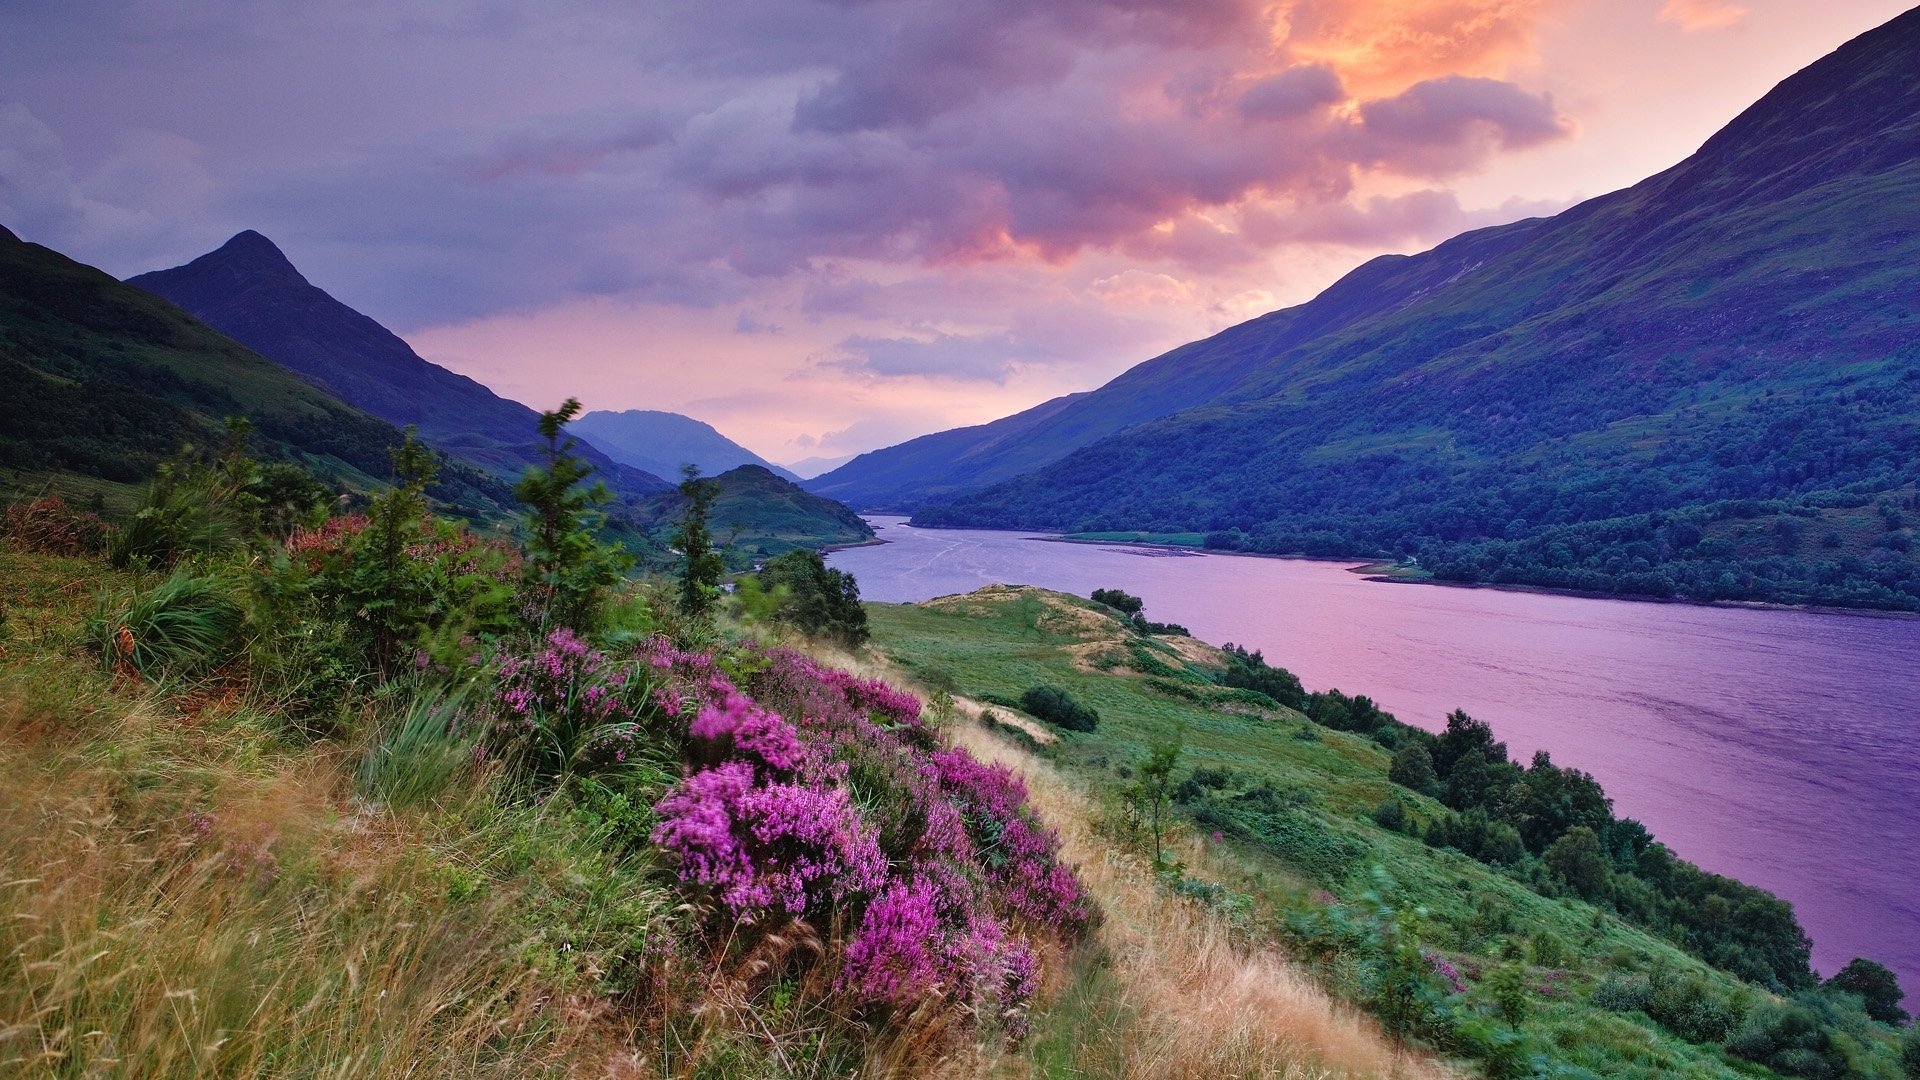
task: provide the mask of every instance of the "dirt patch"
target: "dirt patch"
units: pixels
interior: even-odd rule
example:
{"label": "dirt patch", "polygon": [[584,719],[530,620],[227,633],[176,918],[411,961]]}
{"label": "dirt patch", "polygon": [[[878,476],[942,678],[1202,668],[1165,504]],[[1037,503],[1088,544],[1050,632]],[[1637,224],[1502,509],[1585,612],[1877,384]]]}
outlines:
{"label": "dirt patch", "polygon": [[1022,730],[1036,742],[1042,744],[1050,744],[1058,741],[1058,735],[1043,724],[1025,715],[1002,706],[990,705],[971,698],[956,695],[953,699],[956,709],[976,723],[980,722],[982,713],[991,710],[1002,724]]}
{"label": "dirt patch", "polygon": [[1156,636],[1156,640],[1172,648],[1184,662],[1197,666],[1223,670],[1226,665],[1220,657],[1220,651],[1213,646],[1190,637],[1180,636]]}

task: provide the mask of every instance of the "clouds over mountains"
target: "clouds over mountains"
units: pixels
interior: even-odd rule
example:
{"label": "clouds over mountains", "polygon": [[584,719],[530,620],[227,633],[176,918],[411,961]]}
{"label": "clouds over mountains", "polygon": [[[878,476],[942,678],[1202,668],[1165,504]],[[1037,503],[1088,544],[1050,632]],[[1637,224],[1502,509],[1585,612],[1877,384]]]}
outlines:
{"label": "clouds over mountains", "polygon": [[[918,378],[1000,385],[1047,367],[1061,389],[1211,326],[1272,286],[1271,267],[1290,246],[1420,244],[1496,211],[1465,211],[1445,187],[1497,157],[1570,138],[1576,125],[1539,86],[1517,82],[1541,21],[1569,0],[734,0],[713,4],[402,0],[320,6],[280,0],[109,0],[87,5],[28,4],[0,11],[0,121],[0,221],[122,274],[187,259],[245,226],[267,231],[340,296],[409,332],[540,313],[599,298],[661,320],[714,318],[717,353],[749,338],[736,325],[781,325],[793,371],[881,381]],[[1172,282],[1186,313],[1096,284],[1129,273]],[[807,306],[821,282],[853,287],[897,305],[825,312]],[[769,336],[758,336],[752,378],[766,374]],[[991,314],[967,295],[999,296]]]}

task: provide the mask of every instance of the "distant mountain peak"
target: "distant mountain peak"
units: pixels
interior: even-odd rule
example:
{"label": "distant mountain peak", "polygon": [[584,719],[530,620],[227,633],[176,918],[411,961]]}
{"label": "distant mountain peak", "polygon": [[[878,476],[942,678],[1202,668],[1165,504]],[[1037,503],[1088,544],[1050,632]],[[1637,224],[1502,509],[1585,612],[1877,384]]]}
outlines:
{"label": "distant mountain peak", "polygon": [[259,280],[268,279],[301,286],[310,284],[291,262],[280,248],[264,235],[249,228],[237,233],[217,249],[199,257],[186,265],[203,271],[217,271],[234,278]]}

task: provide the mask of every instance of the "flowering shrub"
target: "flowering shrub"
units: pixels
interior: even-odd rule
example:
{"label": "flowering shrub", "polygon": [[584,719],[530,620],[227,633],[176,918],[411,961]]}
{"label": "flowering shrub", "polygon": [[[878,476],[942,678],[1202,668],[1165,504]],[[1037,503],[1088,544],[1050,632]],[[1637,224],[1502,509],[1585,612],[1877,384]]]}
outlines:
{"label": "flowering shrub", "polygon": [[491,749],[539,780],[551,780],[570,774],[593,771],[623,763],[643,731],[652,692],[640,664],[611,664],[603,653],[593,649],[571,631],[562,627],[548,635],[540,651],[530,657],[511,655],[501,658],[492,702],[493,724],[489,740]]}
{"label": "flowering shrub", "polygon": [[722,662],[654,640],[641,649],[644,665],[663,680],[649,699],[663,714],[684,720],[685,777],[658,804],[653,840],[677,859],[682,881],[713,900],[734,941],[740,924],[771,924],[780,917],[804,918],[827,932],[840,920],[853,929],[839,958],[836,991],[872,1009],[909,1011],[936,998],[1000,1019],[1003,1030],[1018,1036],[1024,1029],[1024,1007],[1037,986],[1038,966],[1030,938],[1080,933],[1089,915],[1085,896],[1073,872],[1058,862],[1057,840],[1027,806],[1025,786],[1007,769],[983,765],[961,750],[944,748],[921,723],[919,700],[884,683],[828,668],[792,650],[746,649]]}
{"label": "flowering shrub", "polygon": [[792,915],[824,914],[828,904],[877,890],[885,880],[888,863],[874,836],[842,788],[818,789],[785,782],[756,787],[753,767],[745,762],[730,762],[692,774],[656,807],[662,818],[653,840],[679,858],[683,879],[711,889],[738,917],[751,918],[776,907]]}
{"label": "flowering shrub", "polygon": [[106,548],[107,526],[96,513],[72,509],[56,494],[35,499],[11,503],[0,510],[0,540],[7,540],[24,550],[55,555],[76,556],[98,552]]}

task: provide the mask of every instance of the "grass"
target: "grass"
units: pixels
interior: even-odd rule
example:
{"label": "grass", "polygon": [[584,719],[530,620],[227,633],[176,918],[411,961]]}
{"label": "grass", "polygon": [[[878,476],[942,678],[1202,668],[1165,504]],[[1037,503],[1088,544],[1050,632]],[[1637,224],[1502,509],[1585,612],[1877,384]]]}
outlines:
{"label": "grass", "polygon": [[88,635],[107,668],[124,664],[145,677],[202,673],[236,654],[244,631],[245,615],[224,580],[193,574],[183,568],[149,588],[117,593],[103,592],[88,625]]}

